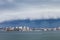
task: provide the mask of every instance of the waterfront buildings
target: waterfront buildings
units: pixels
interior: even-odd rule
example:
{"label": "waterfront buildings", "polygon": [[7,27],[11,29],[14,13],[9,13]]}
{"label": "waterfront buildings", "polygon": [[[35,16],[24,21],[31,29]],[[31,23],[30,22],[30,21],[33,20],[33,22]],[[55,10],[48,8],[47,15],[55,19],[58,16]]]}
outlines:
{"label": "waterfront buildings", "polygon": [[21,32],[26,31],[55,31],[60,30],[60,27],[56,28],[32,28],[25,26],[21,26],[17,27],[6,27],[0,28],[1,30],[8,31],[23,31]]}

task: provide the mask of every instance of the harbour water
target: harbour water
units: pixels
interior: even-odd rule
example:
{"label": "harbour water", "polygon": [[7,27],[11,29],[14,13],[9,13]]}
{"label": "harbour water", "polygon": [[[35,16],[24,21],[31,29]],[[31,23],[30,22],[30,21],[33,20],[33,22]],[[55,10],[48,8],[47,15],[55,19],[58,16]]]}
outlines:
{"label": "harbour water", "polygon": [[60,31],[51,31],[43,32],[45,31],[41,32],[18,32],[14,31],[10,32],[6,32],[0,31],[0,40],[60,40]]}

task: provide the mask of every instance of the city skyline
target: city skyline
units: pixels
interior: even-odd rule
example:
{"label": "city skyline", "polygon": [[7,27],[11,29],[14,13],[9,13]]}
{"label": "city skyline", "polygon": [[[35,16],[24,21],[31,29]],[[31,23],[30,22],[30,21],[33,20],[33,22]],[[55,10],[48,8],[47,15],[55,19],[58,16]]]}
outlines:
{"label": "city skyline", "polygon": [[60,0],[0,0],[0,40],[60,40]]}

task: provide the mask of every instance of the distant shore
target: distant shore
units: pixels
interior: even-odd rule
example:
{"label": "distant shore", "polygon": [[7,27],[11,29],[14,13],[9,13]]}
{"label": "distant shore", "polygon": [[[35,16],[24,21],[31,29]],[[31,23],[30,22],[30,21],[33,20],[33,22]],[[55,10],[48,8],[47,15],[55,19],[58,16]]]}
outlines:
{"label": "distant shore", "polygon": [[60,27],[56,28],[32,28],[24,26],[23,27],[21,26],[19,27],[1,27],[0,30],[3,31],[19,31],[23,32],[26,31],[24,32],[31,31],[55,31],[60,30]]}

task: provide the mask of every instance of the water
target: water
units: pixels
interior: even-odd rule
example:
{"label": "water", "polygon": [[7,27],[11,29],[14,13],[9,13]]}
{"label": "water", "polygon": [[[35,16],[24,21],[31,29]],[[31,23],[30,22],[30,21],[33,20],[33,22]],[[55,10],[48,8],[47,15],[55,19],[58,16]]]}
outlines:
{"label": "water", "polygon": [[60,40],[60,31],[55,31],[43,32],[1,32],[0,30],[0,40]]}

